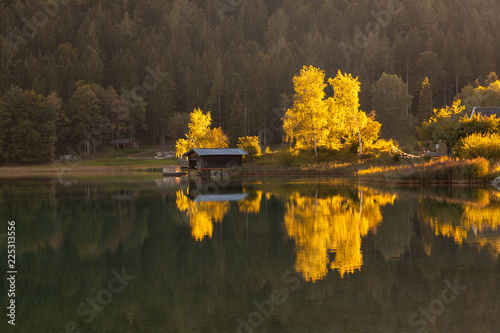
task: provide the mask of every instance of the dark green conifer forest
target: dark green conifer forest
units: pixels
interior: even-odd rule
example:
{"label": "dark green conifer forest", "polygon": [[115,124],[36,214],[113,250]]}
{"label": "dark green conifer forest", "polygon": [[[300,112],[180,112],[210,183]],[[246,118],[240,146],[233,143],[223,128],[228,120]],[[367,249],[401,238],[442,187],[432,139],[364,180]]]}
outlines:
{"label": "dark green conifer forest", "polygon": [[[19,161],[45,161],[58,154],[68,154],[68,147],[86,154],[97,152],[112,139],[134,137],[148,142],[163,143],[180,135],[171,124],[186,118],[182,116],[198,108],[211,112],[214,126],[221,126],[234,143],[236,136],[257,135],[267,128],[273,129],[280,114],[290,106],[293,89],[292,78],[305,65],[312,65],[325,71],[327,77],[332,77],[339,70],[358,76],[361,83],[360,108],[368,112],[374,109],[380,115],[384,133],[399,132],[382,123],[385,101],[376,98],[383,95],[383,84],[399,84],[397,104],[409,104],[407,112],[416,118],[405,126],[414,126],[429,117],[429,102],[436,108],[449,105],[465,86],[485,84],[490,73],[497,72],[500,64],[500,3],[496,0],[312,0],[307,2],[295,0],[122,0],[112,1],[90,0],[2,0],[0,6],[0,159],[4,162]],[[375,86],[384,73],[395,76]],[[425,92],[421,92],[425,77],[429,82]],[[281,136],[275,135],[273,143],[281,143]],[[419,98],[425,96],[425,105],[419,105]]]}

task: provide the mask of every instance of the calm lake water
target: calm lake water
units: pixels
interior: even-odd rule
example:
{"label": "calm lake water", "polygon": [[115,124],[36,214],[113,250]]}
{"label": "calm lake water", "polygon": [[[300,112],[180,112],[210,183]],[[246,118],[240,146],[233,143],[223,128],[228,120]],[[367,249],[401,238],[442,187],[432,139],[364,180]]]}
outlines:
{"label": "calm lake water", "polygon": [[[492,188],[448,187],[388,187],[360,184],[346,180],[324,179],[246,179],[238,181],[196,181],[190,184],[184,179],[111,180],[2,180],[0,184],[0,246],[2,278],[0,300],[3,310],[0,332],[259,332],[462,332],[489,333],[500,332],[500,193]],[[7,221],[16,220],[16,329],[7,324],[8,289],[7,272]]]}

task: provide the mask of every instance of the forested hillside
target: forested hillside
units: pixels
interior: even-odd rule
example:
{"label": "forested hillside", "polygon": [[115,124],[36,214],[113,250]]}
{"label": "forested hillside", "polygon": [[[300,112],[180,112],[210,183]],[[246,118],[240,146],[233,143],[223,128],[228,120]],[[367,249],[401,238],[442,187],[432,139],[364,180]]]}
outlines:
{"label": "forested hillside", "polygon": [[[293,92],[292,78],[305,65],[313,65],[325,71],[327,77],[333,77],[339,69],[358,77],[361,83],[360,108],[369,112],[379,104],[372,96],[373,86],[385,72],[399,76],[413,97],[411,110],[418,120],[419,100],[423,81],[427,76],[430,86],[432,107],[440,107],[450,103],[463,88],[477,79],[485,81],[490,72],[497,71],[500,64],[500,3],[496,0],[312,0],[307,2],[295,0],[167,0],[106,1],[92,0],[4,1],[0,2],[0,152],[2,160],[41,160],[55,153],[67,153],[65,148],[83,142],[82,152],[91,153],[110,139],[131,136],[160,143],[168,138],[170,129],[180,127],[170,119],[178,112],[187,113],[197,108],[212,112],[213,126],[221,126],[233,142],[236,135],[257,135],[261,129],[271,128],[291,104]],[[44,137],[33,156],[25,158],[24,146],[30,147]]]}

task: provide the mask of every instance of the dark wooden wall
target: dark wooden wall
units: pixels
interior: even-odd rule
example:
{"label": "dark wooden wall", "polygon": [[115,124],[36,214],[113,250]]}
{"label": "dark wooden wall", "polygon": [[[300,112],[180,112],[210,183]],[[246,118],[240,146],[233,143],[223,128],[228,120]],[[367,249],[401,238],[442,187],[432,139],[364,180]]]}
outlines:
{"label": "dark wooden wall", "polygon": [[221,156],[192,156],[188,158],[192,161],[197,159],[197,169],[224,169],[230,167],[242,166],[242,156]]}

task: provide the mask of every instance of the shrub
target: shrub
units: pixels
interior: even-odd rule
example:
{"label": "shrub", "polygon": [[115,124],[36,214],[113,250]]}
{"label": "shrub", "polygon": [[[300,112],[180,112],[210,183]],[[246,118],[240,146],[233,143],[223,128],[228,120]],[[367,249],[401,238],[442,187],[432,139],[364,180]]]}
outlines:
{"label": "shrub", "polygon": [[490,164],[486,159],[482,158],[477,158],[472,161],[471,162],[470,166],[472,170],[473,178],[482,178],[486,176],[489,172],[490,166]]}
{"label": "shrub", "polygon": [[457,155],[463,158],[477,158],[482,157],[488,160],[493,161],[500,161],[500,134],[496,133],[488,133],[484,134],[480,133],[474,133],[462,139],[457,146],[456,151]]}
{"label": "shrub", "polygon": [[258,156],[262,155],[261,149],[259,144],[259,140],[258,136],[246,136],[244,137],[239,137],[237,147],[242,149],[246,151],[249,155],[251,157]]}

